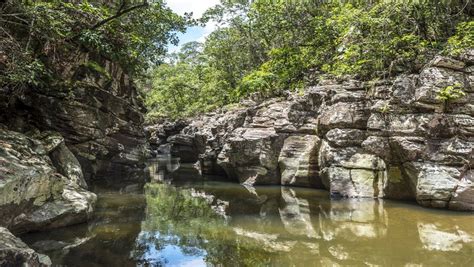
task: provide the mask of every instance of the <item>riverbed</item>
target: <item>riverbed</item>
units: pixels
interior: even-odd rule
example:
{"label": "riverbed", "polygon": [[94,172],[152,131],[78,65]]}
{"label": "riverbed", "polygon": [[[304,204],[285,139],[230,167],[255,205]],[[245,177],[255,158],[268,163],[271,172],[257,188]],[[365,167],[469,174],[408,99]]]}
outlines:
{"label": "riverbed", "polygon": [[143,188],[138,185],[129,185],[114,189],[97,185],[93,189],[98,195],[97,207],[93,218],[87,223],[45,232],[27,234],[21,237],[31,248],[50,256],[54,266],[336,266],[340,265],[363,266],[474,266],[474,218],[473,214],[421,208],[414,203],[367,199],[347,199],[331,200],[325,191],[311,189],[274,186],[247,187],[233,183],[190,179],[172,180],[161,174],[161,181],[147,184]]}

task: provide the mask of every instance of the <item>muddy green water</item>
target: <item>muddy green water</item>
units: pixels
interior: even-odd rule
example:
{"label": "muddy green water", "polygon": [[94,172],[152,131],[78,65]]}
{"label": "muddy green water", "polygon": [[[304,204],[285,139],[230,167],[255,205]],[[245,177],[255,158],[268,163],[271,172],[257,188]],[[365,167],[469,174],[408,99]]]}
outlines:
{"label": "muddy green water", "polygon": [[118,191],[95,189],[99,197],[94,218],[88,223],[41,233],[29,234],[22,237],[31,247],[50,256],[55,266],[275,266],[474,266],[474,219],[473,214],[424,209],[410,203],[375,200],[329,200],[327,192],[316,190],[269,186],[249,189],[237,184],[214,182],[180,184],[147,184],[143,191],[131,185]]}

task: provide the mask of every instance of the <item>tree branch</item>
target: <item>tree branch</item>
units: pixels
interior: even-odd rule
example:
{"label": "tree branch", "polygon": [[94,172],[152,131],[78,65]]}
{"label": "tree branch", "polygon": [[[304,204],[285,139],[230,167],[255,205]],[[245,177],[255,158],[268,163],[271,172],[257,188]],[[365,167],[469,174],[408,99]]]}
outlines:
{"label": "tree branch", "polygon": [[120,17],[125,14],[137,9],[142,8],[148,6],[148,4],[147,0],[144,0],[142,4],[133,6],[126,9],[123,9],[124,5],[124,2],[122,2],[122,4],[118,10],[116,14],[101,21],[92,26],[89,30],[93,30],[97,29],[111,21]]}

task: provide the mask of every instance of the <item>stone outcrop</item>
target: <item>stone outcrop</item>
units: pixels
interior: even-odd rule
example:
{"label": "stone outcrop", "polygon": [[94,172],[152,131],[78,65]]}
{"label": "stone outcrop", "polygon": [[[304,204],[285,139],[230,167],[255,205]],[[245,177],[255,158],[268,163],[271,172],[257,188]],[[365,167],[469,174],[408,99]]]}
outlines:
{"label": "stone outcrop", "polygon": [[135,180],[142,179],[143,175],[133,175],[138,170],[143,169],[142,162],[143,157],[148,153],[146,138],[142,125],[144,121],[143,116],[144,109],[138,98],[137,91],[127,73],[117,64],[97,56],[80,52],[63,59],[67,62],[65,69],[58,74],[63,84],[52,83],[49,88],[29,88],[18,93],[8,88],[0,88],[0,123],[6,124],[9,129],[20,132],[26,132],[34,128],[44,131],[54,131],[59,133],[65,138],[65,144],[79,161],[86,181],[102,178],[128,180]]}
{"label": "stone outcrop", "polygon": [[281,174],[281,184],[284,185],[302,186],[311,187],[321,187],[318,170],[318,160],[317,156],[321,139],[314,135],[306,135],[298,136],[290,136],[285,139],[283,147],[281,150],[278,161]]}
{"label": "stone outcrop", "polygon": [[85,182],[78,162],[64,144],[63,138],[58,133],[32,133],[36,138],[19,133],[0,128],[0,225],[7,228],[15,233],[20,233],[54,228],[86,221],[91,216],[96,199],[96,195],[86,190],[87,186]]}
{"label": "stone outcrop", "polygon": [[[61,67],[48,74],[52,77],[46,84],[26,85],[21,88],[0,87],[0,227],[4,227],[16,234],[60,227],[85,222],[91,217],[97,195],[88,191],[88,185],[95,180],[105,180],[112,182],[130,181],[144,183],[147,177],[144,173],[144,160],[149,157],[148,145],[143,127],[143,118],[144,108],[138,97],[137,91],[130,77],[120,65],[99,55],[78,50],[68,50],[68,53],[59,55]],[[43,266],[26,247],[19,246],[4,257],[14,256],[28,266]],[[8,260],[5,266],[18,266],[21,262]]]}
{"label": "stone outcrop", "polygon": [[[474,173],[472,169],[474,150],[474,66],[472,61],[464,61],[438,56],[423,68],[419,74],[403,75],[393,79],[368,82],[347,79],[343,80],[321,80],[318,85],[307,89],[303,95],[290,94],[285,98],[272,99],[260,104],[249,101],[242,102],[239,107],[204,115],[191,123],[177,134],[168,137],[166,145],[171,153],[187,162],[199,162],[202,174],[225,174],[232,180],[247,184],[273,184],[303,186],[328,189],[333,197],[360,197],[402,199],[414,199],[422,206],[460,210],[474,210]],[[438,92],[448,86],[461,87],[466,96],[448,102],[437,99]]]}
{"label": "stone outcrop", "polygon": [[5,228],[0,227],[0,266],[27,266],[44,267],[52,265],[51,261],[48,256],[41,254],[36,253],[34,250],[29,248],[26,244],[16,237]]}

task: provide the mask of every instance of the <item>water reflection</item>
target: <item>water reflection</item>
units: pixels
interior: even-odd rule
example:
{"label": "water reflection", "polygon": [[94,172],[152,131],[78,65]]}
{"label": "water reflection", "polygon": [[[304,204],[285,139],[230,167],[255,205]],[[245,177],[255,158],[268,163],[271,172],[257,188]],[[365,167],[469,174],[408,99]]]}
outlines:
{"label": "water reflection", "polygon": [[171,173],[177,171],[180,167],[180,159],[173,157],[169,154],[161,154],[149,162],[149,167],[148,167],[150,178],[151,176],[151,181],[158,182],[165,182]]}
{"label": "water reflection", "polygon": [[[201,213],[197,223],[194,216],[183,216],[159,210],[146,214],[169,214],[167,226],[157,231],[172,230],[171,234],[181,237],[197,236],[201,242],[182,243],[181,246],[192,246],[206,251],[206,255],[200,256],[208,263],[224,263],[230,260],[238,265],[256,264],[285,266],[293,264],[300,265],[402,265],[412,264],[431,265],[472,264],[473,238],[472,215],[449,212],[426,210],[410,204],[372,200],[350,200],[329,201],[325,192],[303,189],[272,187],[259,187],[252,193],[240,186],[216,183],[206,183],[178,189],[160,185],[152,185],[147,189],[161,191],[152,202],[163,202],[161,195],[167,195],[166,207],[173,207],[177,202],[187,203],[185,195],[197,201],[192,205],[186,205],[186,209],[205,211],[212,211],[219,200],[227,203],[226,212],[228,219],[209,217],[211,213]],[[197,192],[201,192],[200,200],[196,200]],[[179,214],[186,213],[183,206]],[[449,251],[457,253],[444,253]]]}
{"label": "water reflection", "polygon": [[146,185],[144,194],[127,190],[121,192],[99,192],[99,205],[94,220],[88,224],[56,230],[52,232],[26,235],[24,239],[34,248],[51,256],[53,263],[71,266],[198,266],[207,265],[230,266],[330,266],[344,265],[437,266],[473,266],[473,246],[474,227],[472,214],[448,212],[424,209],[408,203],[374,200],[329,200],[326,191],[272,186],[249,188],[236,184],[213,182],[186,183],[182,184],[165,184],[155,183]]}
{"label": "water reflection", "polygon": [[140,225],[144,218],[144,214],[146,204],[143,192],[138,186],[130,186],[130,185],[116,191],[112,191],[98,190],[98,199],[94,218],[87,224],[83,224],[52,230],[54,231],[29,234],[22,237],[31,247],[48,255],[52,258],[54,266],[136,266],[136,260],[130,257],[132,251],[136,250],[136,238],[142,230]]}

